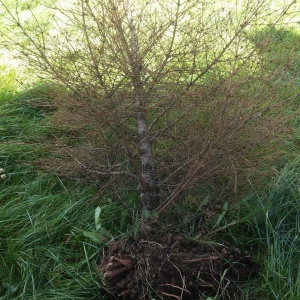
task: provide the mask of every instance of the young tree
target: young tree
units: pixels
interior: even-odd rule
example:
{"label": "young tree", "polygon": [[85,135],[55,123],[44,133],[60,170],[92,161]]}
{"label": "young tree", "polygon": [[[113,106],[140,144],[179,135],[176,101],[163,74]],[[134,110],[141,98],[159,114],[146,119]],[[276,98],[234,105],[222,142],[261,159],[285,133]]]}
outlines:
{"label": "young tree", "polygon": [[[19,58],[24,59],[41,77],[50,79],[64,87],[57,96],[57,120],[73,129],[86,125],[84,142],[72,144],[67,151],[77,165],[96,176],[128,176],[130,182],[139,182],[140,198],[143,210],[165,212],[186,188],[206,178],[224,174],[234,178],[234,191],[237,185],[237,179],[245,162],[243,158],[246,150],[267,137],[271,129],[261,131],[261,127],[270,125],[259,117],[270,105],[274,90],[271,82],[280,75],[276,72],[264,72],[260,67],[261,56],[251,37],[262,26],[279,26],[295,5],[295,1],[274,7],[269,0],[227,2],[219,1],[177,0],[160,1],[118,0],[88,0],[33,2],[13,2],[1,0],[3,26],[2,33],[3,44]],[[266,35],[262,43],[269,43]]]}

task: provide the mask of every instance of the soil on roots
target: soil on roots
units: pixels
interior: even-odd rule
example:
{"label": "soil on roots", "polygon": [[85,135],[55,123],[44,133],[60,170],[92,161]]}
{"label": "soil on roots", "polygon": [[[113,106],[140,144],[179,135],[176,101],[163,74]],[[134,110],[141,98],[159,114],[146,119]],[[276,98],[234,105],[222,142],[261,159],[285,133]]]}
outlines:
{"label": "soil on roots", "polygon": [[109,244],[98,267],[103,274],[112,299],[181,299],[198,299],[202,296],[211,296],[220,299],[239,299],[239,285],[247,280],[256,273],[257,268],[250,256],[234,247],[220,246],[215,246],[186,239],[179,235],[168,233],[161,238],[154,240],[149,239],[131,240],[124,239],[113,241]]}

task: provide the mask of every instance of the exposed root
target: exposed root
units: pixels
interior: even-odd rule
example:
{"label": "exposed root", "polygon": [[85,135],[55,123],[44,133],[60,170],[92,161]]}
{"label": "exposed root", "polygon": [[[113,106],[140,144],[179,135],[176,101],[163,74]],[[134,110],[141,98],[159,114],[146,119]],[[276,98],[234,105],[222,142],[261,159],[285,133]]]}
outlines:
{"label": "exposed root", "polygon": [[255,273],[256,267],[250,256],[233,247],[219,246],[214,247],[187,240],[178,235],[169,234],[157,241],[147,240],[134,241],[120,240],[111,242],[105,253],[99,268],[103,273],[108,288],[112,295],[121,299],[143,300],[156,298],[161,299],[176,299],[180,300],[191,299],[198,299],[202,296],[216,296],[220,299],[237,299],[238,290],[238,284],[246,280]]}

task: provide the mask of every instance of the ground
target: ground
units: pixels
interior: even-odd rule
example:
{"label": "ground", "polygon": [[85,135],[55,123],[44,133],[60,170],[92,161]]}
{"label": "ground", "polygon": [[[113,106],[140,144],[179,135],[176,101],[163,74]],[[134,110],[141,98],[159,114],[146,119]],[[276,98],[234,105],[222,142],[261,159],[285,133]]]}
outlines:
{"label": "ground", "polygon": [[246,281],[257,272],[257,267],[249,255],[234,247],[203,242],[197,242],[183,237],[177,234],[167,233],[157,239],[123,239],[112,241],[104,252],[98,268],[105,278],[108,290],[112,299],[146,299],[177,299],[181,300],[188,299],[201,299],[210,296],[216,299],[239,299],[240,284]]}

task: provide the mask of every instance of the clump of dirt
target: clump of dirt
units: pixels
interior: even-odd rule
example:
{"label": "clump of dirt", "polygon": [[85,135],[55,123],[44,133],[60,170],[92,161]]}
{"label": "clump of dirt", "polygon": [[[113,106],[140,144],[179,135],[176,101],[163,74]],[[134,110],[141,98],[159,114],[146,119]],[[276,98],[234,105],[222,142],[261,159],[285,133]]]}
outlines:
{"label": "clump of dirt", "polygon": [[138,240],[117,240],[110,243],[105,251],[101,262],[98,267],[103,274],[109,291],[114,299],[160,299],[198,299],[202,296],[211,296],[220,299],[238,299],[239,290],[238,285],[242,282],[247,280],[256,273],[257,268],[250,256],[236,248],[205,243],[200,243],[184,238],[177,234],[169,233],[157,240],[142,239]]}

